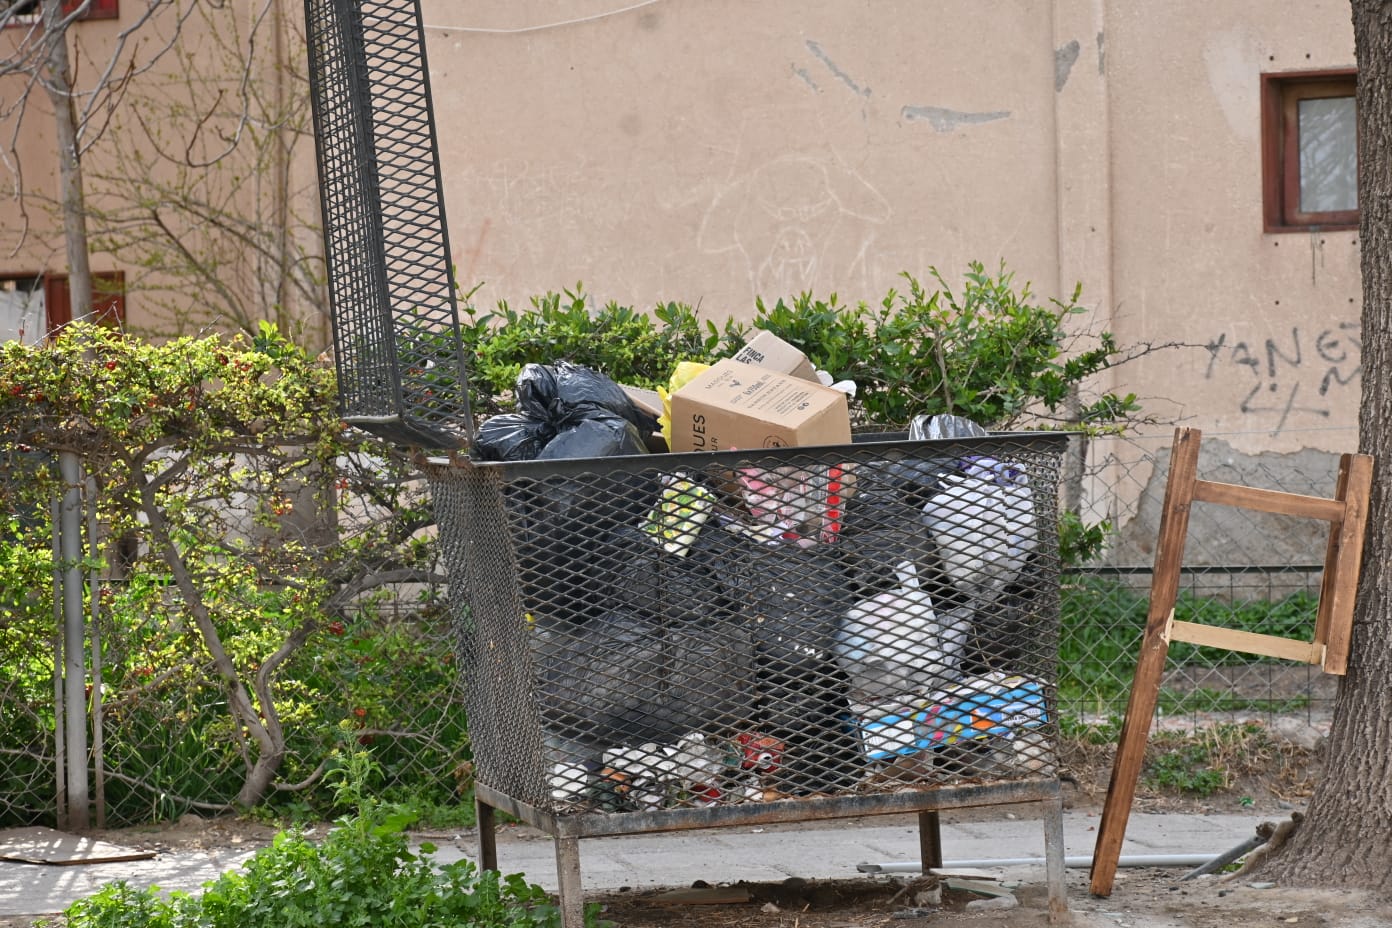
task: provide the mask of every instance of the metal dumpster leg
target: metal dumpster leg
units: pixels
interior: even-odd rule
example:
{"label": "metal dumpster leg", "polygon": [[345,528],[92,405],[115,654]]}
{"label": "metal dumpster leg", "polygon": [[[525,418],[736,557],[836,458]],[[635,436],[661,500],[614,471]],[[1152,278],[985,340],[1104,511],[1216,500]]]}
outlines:
{"label": "metal dumpster leg", "polygon": [[923,872],[927,873],[930,868],[941,867],[943,863],[940,824],[940,813],[936,810],[921,811],[918,816],[919,822],[920,853]]}
{"label": "metal dumpster leg", "polygon": [[1064,844],[1062,795],[1043,801],[1044,809],[1043,823],[1044,827],[1046,876],[1048,895],[1048,921],[1050,925],[1069,925],[1072,921],[1067,902],[1066,893],[1065,848]]}
{"label": "metal dumpster leg", "polygon": [[584,928],[584,900],[581,882],[579,847],[579,839],[574,837],[558,837],[555,840],[558,881],[559,889],[558,893],[562,919],[562,928]]}
{"label": "metal dumpster leg", "polygon": [[497,870],[496,822],[493,807],[476,798],[476,816],[479,839],[479,865],[481,870]]}

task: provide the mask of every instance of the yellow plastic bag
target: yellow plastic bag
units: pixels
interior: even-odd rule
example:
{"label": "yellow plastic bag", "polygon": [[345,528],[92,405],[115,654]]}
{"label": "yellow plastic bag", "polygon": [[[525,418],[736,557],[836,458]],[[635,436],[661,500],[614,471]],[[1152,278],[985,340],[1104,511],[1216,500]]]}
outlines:
{"label": "yellow plastic bag", "polygon": [[670,448],[672,439],[670,407],[670,398],[673,393],[708,369],[711,365],[699,362],[684,361],[678,363],[670,378],[667,388],[658,387],[657,391],[662,401],[663,411],[659,418],[662,433]]}

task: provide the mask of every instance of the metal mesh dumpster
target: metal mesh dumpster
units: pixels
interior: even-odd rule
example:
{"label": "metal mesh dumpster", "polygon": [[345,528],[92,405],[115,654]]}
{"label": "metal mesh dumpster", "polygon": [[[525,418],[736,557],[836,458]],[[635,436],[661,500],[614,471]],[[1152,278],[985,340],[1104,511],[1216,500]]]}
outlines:
{"label": "metal mesh dumpster", "polygon": [[[578,839],[592,836],[899,812],[918,813],[925,865],[942,860],[935,818],[942,809],[1031,801],[1042,803],[1051,913],[1064,911],[1061,806],[1057,773],[1055,696],[1059,569],[1055,519],[1063,434],[1023,434],[927,441],[887,433],[836,446],[498,463],[479,463],[459,453],[418,459],[431,489],[447,566],[461,672],[466,676],[484,866],[496,866],[493,811],[503,809],[554,836],[566,928],[582,925]],[[305,0],[337,365],[345,419],[394,442],[436,451],[466,447],[472,435],[419,8],[414,0]]]}
{"label": "metal mesh dumpster", "polygon": [[[1063,435],[1003,435],[955,441],[913,441],[881,434],[844,446],[493,464],[454,458],[426,462],[451,584],[461,662],[467,675],[478,796],[486,811],[501,808],[558,838],[563,888],[578,898],[578,837],[1035,801],[1057,804],[1055,695],[1059,569],[1054,521]],[[924,818],[926,855],[937,860],[935,820]]]}

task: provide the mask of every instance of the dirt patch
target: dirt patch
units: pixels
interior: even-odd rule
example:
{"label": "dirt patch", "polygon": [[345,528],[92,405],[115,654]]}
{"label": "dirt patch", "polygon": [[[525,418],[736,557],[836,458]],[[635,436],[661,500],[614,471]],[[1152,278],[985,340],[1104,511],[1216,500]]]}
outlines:
{"label": "dirt patch", "polygon": [[[863,881],[820,881],[749,885],[750,902],[724,905],[666,905],[658,892],[611,894],[593,899],[602,906],[602,917],[624,928],[870,928],[876,926],[915,928],[965,922],[1009,928],[1040,928],[1048,923],[1047,893],[1042,885],[1021,887],[1013,895],[1014,907],[977,909],[988,897],[947,889],[938,900],[931,884],[924,880],[880,878]],[[1120,872],[1111,897],[1102,900],[1089,895],[1086,871],[1068,871],[1069,920],[1075,928],[1222,928],[1253,925],[1319,926],[1323,928],[1383,928],[1392,923],[1392,908],[1365,894],[1344,891],[1262,888],[1224,883],[1212,877],[1180,883],[1176,871],[1145,869]]]}

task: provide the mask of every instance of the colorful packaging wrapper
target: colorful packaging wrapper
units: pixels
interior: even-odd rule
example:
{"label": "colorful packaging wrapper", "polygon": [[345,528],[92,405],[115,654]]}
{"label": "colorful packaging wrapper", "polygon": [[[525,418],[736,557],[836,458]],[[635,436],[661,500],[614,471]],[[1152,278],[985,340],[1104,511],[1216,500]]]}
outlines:
{"label": "colorful packaging wrapper", "polygon": [[640,528],[661,544],[666,552],[683,557],[695,541],[702,526],[708,519],[715,500],[711,490],[680,475],[663,475],[659,501],[643,520]]}
{"label": "colorful packaging wrapper", "polygon": [[832,543],[838,538],[842,527],[845,501],[851,490],[853,480],[848,467],[839,464],[821,467],[740,468],[736,474],[750,521],[740,527],[744,532],[767,544],[793,544],[803,547]]}

